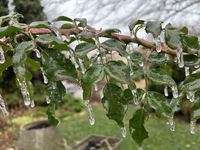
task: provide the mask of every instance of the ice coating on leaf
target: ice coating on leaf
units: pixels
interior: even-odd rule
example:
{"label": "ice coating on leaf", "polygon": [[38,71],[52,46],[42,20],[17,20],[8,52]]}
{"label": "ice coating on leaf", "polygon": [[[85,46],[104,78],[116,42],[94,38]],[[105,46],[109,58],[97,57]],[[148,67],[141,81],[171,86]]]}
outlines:
{"label": "ice coating on leaf", "polygon": [[43,67],[40,67],[41,71],[42,71],[43,79],[45,84],[48,84],[48,80],[44,73]]}
{"label": "ice coating on leaf", "polygon": [[189,71],[189,67],[185,67],[185,76],[188,76],[190,74]]}
{"label": "ice coating on leaf", "polygon": [[189,97],[188,97],[190,101],[190,102],[194,102],[195,98],[195,91],[189,91],[188,94],[189,92]]}
{"label": "ice coating on leaf", "polygon": [[50,104],[51,102],[51,101],[48,95],[45,95],[47,104]]}
{"label": "ice coating on leaf", "polygon": [[177,86],[173,86],[171,87],[173,96],[175,98],[179,97],[178,96],[178,91]]}
{"label": "ice coating on leaf", "polygon": [[40,58],[41,56],[41,54],[39,50],[37,49],[34,50],[36,53],[37,58]]}
{"label": "ice coating on leaf", "polygon": [[165,86],[164,89],[164,94],[167,98],[168,94],[168,86]]}
{"label": "ice coating on leaf", "polygon": [[196,69],[200,67],[200,65],[195,66],[193,67],[196,68]]}
{"label": "ice coating on leaf", "polygon": [[84,60],[80,58],[79,57],[79,62],[82,74],[85,74],[86,68],[85,70]]}
{"label": "ice coating on leaf", "polygon": [[0,47],[0,64],[2,64],[6,61],[5,60],[4,52],[1,46]]}
{"label": "ice coating on leaf", "polygon": [[130,76],[132,76],[134,74],[132,66],[132,63],[130,59],[130,56],[128,56],[127,59],[128,65],[130,69]]}
{"label": "ice coating on leaf", "polygon": [[169,122],[170,126],[170,130],[173,131],[175,131],[175,123],[173,115],[172,115]]}
{"label": "ice coating on leaf", "polygon": [[4,116],[8,116],[9,113],[7,112],[4,101],[0,93],[0,108],[2,111]]}
{"label": "ice coating on leaf", "polygon": [[78,68],[79,66],[76,59],[74,55],[74,52],[71,50],[69,50],[71,58],[72,63],[75,65],[75,68]]}
{"label": "ice coating on leaf", "polygon": [[98,91],[98,87],[96,83],[94,84],[95,90],[96,91]]}
{"label": "ice coating on leaf", "polygon": [[30,105],[31,101],[30,99],[30,95],[28,89],[25,79],[22,79],[24,80],[20,83],[19,81],[20,84],[19,85],[21,84],[21,92],[24,100],[24,104],[27,106]]}
{"label": "ice coating on leaf", "polygon": [[140,65],[138,66],[143,67],[144,66],[144,62],[142,62],[138,64]]}
{"label": "ice coating on leaf", "polygon": [[194,121],[190,121],[190,132],[191,134],[195,134],[195,128],[196,120]]}
{"label": "ice coating on leaf", "polygon": [[138,98],[138,94],[136,89],[135,89],[131,91],[133,96],[133,100],[136,105],[140,104],[139,103]]}
{"label": "ice coating on leaf", "polygon": [[158,38],[154,38],[154,39],[156,46],[156,50],[159,54],[162,50],[161,41],[160,39],[160,36],[156,37]]}
{"label": "ice coating on leaf", "polygon": [[89,121],[91,125],[94,125],[95,121],[93,112],[92,107],[89,100],[84,100],[84,103],[87,109],[88,114],[89,118]]}
{"label": "ice coating on leaf", "polygon": [[33,99],[31,102],[31,106],[32,108],[35,107],[35,103]]}
{"label": "ice coating on leaf", "polygon": [[127,132],[125,127],[121,127],[121,133],[124,138],[126,137],[127,133]]}

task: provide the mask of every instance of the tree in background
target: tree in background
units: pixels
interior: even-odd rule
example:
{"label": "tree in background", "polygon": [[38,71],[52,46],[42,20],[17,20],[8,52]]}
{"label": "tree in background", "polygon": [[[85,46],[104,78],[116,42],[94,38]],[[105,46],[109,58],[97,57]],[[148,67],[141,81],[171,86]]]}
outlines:
{"label": "tree in background", "polygon": [[15,4],[15,7],[14,11],[17,12],[18,12],[24,16],[24,18],[20,18],[19,21],[20,22],[26,23],[28,24],[34,21],[40,21],[46,19],[46,17],[44,13],[43,12],[43,6],[42,8],[40,0],[22,0],[24,1],[20,0],[14,0],[13,3],[14,6]]}

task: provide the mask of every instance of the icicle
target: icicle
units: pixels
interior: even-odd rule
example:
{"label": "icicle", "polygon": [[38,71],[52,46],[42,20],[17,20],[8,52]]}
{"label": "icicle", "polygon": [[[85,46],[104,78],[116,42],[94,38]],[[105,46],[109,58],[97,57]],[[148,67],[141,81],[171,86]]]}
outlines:
{"label": "icicle", "polygon": [[48,82],[48,80],[44,73],[43,67],[40,67],[40,68],[42,72],[44,83],[47,84]]}
{"label": "icicle", "polygon": [[168,94],[168,86],[165,86],[164,89],[164,94],[167,98]]}
{"label": "icicle", "polygon": [[171,87],[173,96],[175,98],[179,97],[178,96],[178,91],[177,86],[173,86]]}
{"label": "icicle", "polygon": [[190,98],[190,94],[188,93],[186,93],[186,97],[189,101]]}
{"label": "icicle", "polygon": [[178,64],[179,67],[182,68],[184,67],[184,63],[182,51],[182,48],[179,48],[177,52]]}
{"label": "icicle", "polygon": [[143,148],[141,147],[139,147],[138,150],[143,150]]}
{"label": "icicle", "polygon": [[35,105],[34,100],[31,101],[31,106],[32,108],[36,106]]}
{"label": "icicle", "polygon": [[131,60],[130,61],[130,56],[128,56],[127,59],[128,65],[130,69],[130,76],[132,76],[134,74]]}
{"label": "icicle", "polygon": [[92,107],[89,100],[84,100],[84,103],[87,108],[87,111],[89,116],[89,120],[91,125],[94,125],[95,121],[93,112]]}
{"label": "icicle", "polygon": [[185,76],[188,76],[190,74],[189,71],[189,67],[185,67]]}
{"label": "icicle", "polygon": [[156,37],[158,38],[154,38],[154,39],[156,46],[156,50],[159,54],[162,50],[161,41],[160,39],[160,36]]}
{"label": "icicle", "polygon": [[146,93],[144,93],[142,97],[142,100],[144,100],[146,96]]}
{"label": "icicle", "polygon": [[127,134],[126,129],[125,127],[121,127],[121,133],[124,138],[125,138]]}
{"label": "icicle", "polygon": [[0,47],[0,64],[2,64],[6,61],[5,60],[4,52],[1,46]]}
{"label": "icicle", "polygon": [[2,111],[4,116],[8,116],[9,113],[7,112],[4,101],[0,93],[0,108]]}
{"label": "icicle", "polygon": [[45,95],[47,104],[50,104],[51,102],[51,101],[48,95]]}
{"label": "icicle", "polygon": [[21,92],[23,96],[24,102],[24,103],[26,106],[30,105],[31,102],[29,93],[28,88],[26,84],[26,83],[25,79],[24,79],[21,84]]}
{"label": "icicle", "polygon": [[171,131],[175,131],[175,122],[173,116],[174,115],[172,115],[169,122],[170,124],[170,129]]}
{"label": "icicle", "polygon": [[190,91],[188,92],[189,94],[189,98],[190,102],[194,102],[195,98],[195,91]]}
{"label": "icicle", "polygon": [[37,58],[40,58],[41,56],[40,51],[37,49],[34,50],[36,53]]}
{"label": "icicle", "polygon": [[79,57],[79,62],[82,74],[85,74],[86,68],[85,70],[84,60],[80,58]]}
{"label": "icicle", "polygon": [[143,67],[144,66],[144,62],[142,62],[138,64],[140,65],[138,66]]}
{"label": "icicle", "polygon": [[72,63],[75,65],[75,68],[78,68],[79,66],[76,59],[74,55],[74,52],[71,50],[69,50],[71,58]]}
{"label": "icicle", "polygon": [[94,84],[95,90],[96,91],[98,91],[98,87],[96,83]]}
{"label": "icicle", "polygon": [[190,121],[190,132],[191,134],[195,134],[195,128],[196,120],[194,121]]}
{"label": "icicle", "polygon": [[196,69],[200,67],[200,65],[195,66],[193,67],[196,68]]}

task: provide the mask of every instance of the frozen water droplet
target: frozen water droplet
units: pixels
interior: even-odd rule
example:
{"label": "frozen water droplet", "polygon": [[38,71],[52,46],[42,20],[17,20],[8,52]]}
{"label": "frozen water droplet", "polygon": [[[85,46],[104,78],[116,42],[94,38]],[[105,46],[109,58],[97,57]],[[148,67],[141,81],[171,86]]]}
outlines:
{"label": "frozen water droplet", "polygon": [[138,150],[143,150],[143,148],[141,147],[139,147]]}
{"label": "frozen water droplet", "polygon": [[169,124],[169,121],[166,121],[166,124]]}
{"label": "frozen water droplet", "polygon": [[86,68],[85,70],[84,60],[80,58],[79,57],[79,62],[82,74],[85,74]]}
{"label": "frozen water droplet", "polygon": [[24,104],[27,106],[29,106],[31,102],[27,100],[24,100]]}
{"label": "frozen water droplet", "polygon": [[184,67],[184,62],[183,57],[182,48],[179,48],[177,52],[178,64],[179,67],[182,68]]}
{"label": "frozen water droplet", "polygon": [[32,108],[35,107],[35,103],[33,99],[31,102],[31,106]]}
{"label": "frozen water droplet", "polygon": [[195,134],[195,128],[196,120],[194,121],[190,121],[190,132],[191,134]]}
{"label": "frozen water droplet", "polygon": [[190,102],[194,102],[195,98],[195,91],[190,91],[188,92],[189,94],[189,98]]}
{"label": "frozen water droplet", "polygon": [[131,60],[130,61],[130,56],[128,56],[127,59],[128,65],[130,69],[130,76],[132,76],[134,74]]}
{"label": "frozen water droplet", "polygon": [[170,118],[169,124],[170,122],[170,129],[171,131],[175,131],[175,122],[173,116]]}
{"label": "frozen water droplet", "polygon": [[2,110],[3,114],[5,117],[8,116],[9,113],[7,112],[4,101],[0,93],[0,109]]}
{"label": "frozen water droplet", "polygon": [[0,64],[2,64],[6,61],[5,60],[4,52],[1,45],[0,48]]}
{"label": "frozen water droplet", "polygon": [[138,64],[140,65],[138,66],[143,67],[144,65],[144,63],[142,62]]}
{"label": "frozen water droplet", "polygon": [[37,58],[40,58],[41,56],[40,51],[37,49],[35,49],[36,54]]}
{"label": "frozen water droplet", "polygon": [[177,86],[173,86],[171,87],[173,96],[175,98],[179,97],[178,96],[178,91]]}
{"label": "frozen water droplet", "polygon": [[193,67],[196,68],[196,69],[200,67],[200,65],[195,66]]}
{"label": "frozen water droplet", "polygon": [[92,107],[89,100],[84,100],[84,103],[87,109],[88,114],[89,116],[89,120],[91,125],[94,125],[95,121],[93,112]]}
{"label": "frozen water droplet", "polygon": [[41,71],[42,71],[43,79],[45,84],[48,84],[48,80],[46,76],[45,75],[43,68],[44,67],[40,67]]}
{"label": "frozen water droplet", "polygon": [[30,101],[31,102],[29,93],[28,88],[26,84],[26,82],[24,78],[21,84],[21,92],[24,100],[24,104],[27,106],[30,105]]}
{"label": "frozen water droplet", "polygon": [[190,74],[189,71],[189,67],[185,67],[185,76],[188,76]]}
{"label": "frozen water droplet", "polygon": [[160,36],[156,37],[158,38],[154,38],[154,39],[156,46],[156,50],[159,54],[162,50],[161,41],[160,39]]}
{"label": "frozen water droplet", "polygon": [[96,83],[94,84],[95,90],[96,91],[98,91],[98,87]]}
{"label": "frozen water droplet", "polygon": [[51,102],[51,101],[48,95],[45,95],[47,104],[50,104]]}
{"label": "frozen water droplet", "polygon": [[127,134],[126,129],[125,127],[121,127],[121,133],[124,138],[125,138]]}
{"label": "frozen water droplet", "polygon": [[168,94],[168,86],[165,86],[164,89],[164,94],[167,98]]}
{"label": "frozen water droplet", "polygon": [[71,58],[72,63],[75,65],[75,68],[78,68],[79,66],[76,59],[74,55],[74,52],[71,50],[69,50]]}

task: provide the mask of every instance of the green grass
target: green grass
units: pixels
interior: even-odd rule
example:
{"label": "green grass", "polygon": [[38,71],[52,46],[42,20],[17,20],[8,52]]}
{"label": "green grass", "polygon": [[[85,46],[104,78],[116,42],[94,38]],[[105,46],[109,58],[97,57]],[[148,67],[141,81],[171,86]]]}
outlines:
{"label": "green grass", "polygon": [[[166,122],[157,118],[154,114],[150,114],[149,119],[146,123],[145,126],[149,134],[149,138],[143,142],[143,150],[161,150],[159,149],[167,150],[200,150],[200,140],[199,136],[200,130],[199,126],[197,125],[195,130],[197,134],[193,135],[190,134],[190,128],[189,124],[183,121],[176,121],[176,128],[175,132],[170,131],[170,126],[166,124]],[[121,133],[120,127],[113,120],[109,120],[106,115],[106,110],[103,109],[102,106],[93,106],[93,109],[95,116],[96,123],[92,126],[89,123],[87,114],[85,111],[79,114],[61,121],[62,128],[68,144],[69,146],[73,146],[77,142],[81,140],[91,134],[95,134],[108,136],[122,138]],[[137,144],[133,141],[130,134],[128,130],[128,123],[134,112],[138,108],[134,107],[130,107],[125,117],[124,122],[127,130],[127,134],[126,138],[123,138],[123,150],[137,150],[138,148]]]}

